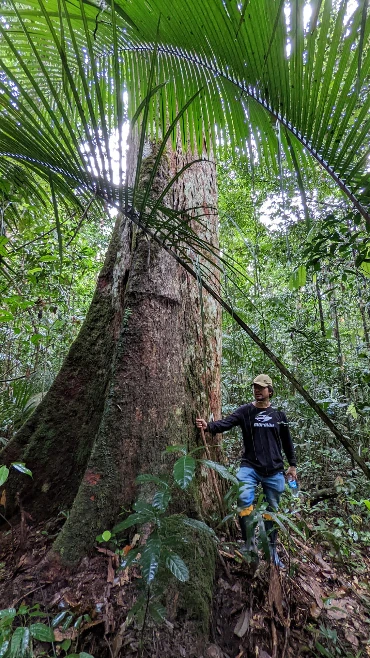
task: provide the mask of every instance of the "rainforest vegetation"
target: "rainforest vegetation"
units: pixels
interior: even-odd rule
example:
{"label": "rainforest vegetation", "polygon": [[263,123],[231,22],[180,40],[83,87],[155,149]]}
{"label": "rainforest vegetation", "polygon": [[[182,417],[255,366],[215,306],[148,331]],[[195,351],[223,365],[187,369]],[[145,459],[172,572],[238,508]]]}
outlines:
{"label": "rainforest vegetation", "polygon": [[[205,0],[201,3],[159,0],[103,2],[92,0],[3,0],[0,16],[0,431],[0,656],[7,658],[46,656],[97,658],[132,656],[213,658],[365,657],[370,655],[370,487],[370,215],[369,140],[370,24],[368,0]],[[260,495],[254,514],[260,559],[258,568],[240,551],[236,506],[242,438],[238,429],[216,437],[197,431],[194,418],[218,419],[252,398],[252,380],[261,372],[270,374],[274,385],[273,406],[286,412],[297,454],[299,494],[285,490],[275,522],[279,529],[279,552],[287,568],[280,570],[269,562],[262,516],[267,506]]]}

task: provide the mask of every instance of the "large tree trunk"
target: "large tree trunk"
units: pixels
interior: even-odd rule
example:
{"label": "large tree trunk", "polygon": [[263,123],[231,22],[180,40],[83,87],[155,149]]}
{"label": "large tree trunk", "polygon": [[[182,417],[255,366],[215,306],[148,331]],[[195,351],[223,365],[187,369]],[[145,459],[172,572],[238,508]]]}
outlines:
{"label": "large tree trunk", "polygon": [[[92,548],[96,535],[113,524],[122,505],[128,507],[138,495],[134,477],[139,473],[160,473],[170,469],[162,454],[168,444],[185,444],[192,449],[198,441],[194,423],[196,413],[220,415],[220,311],[212,297],[204,295],[204,322],[202,327],[198,284],[163,250],[119,215],[91,307],[82,328],[50,390],[35,412],[3,452],[3,463],[22,459],[33,472],[32,484],[24,477],[12,476],[7,492],[7,514],[14,512],[16,493],[34,520],[54,515],[61,509],[70,508],[69,517],[55,543],[55,549],[66,563],[75,563]],[[216,191],[215,168],[208,163],[196,163],[178,180],[172,191],[172,205],[178,209],[198,206],[208,215],[206,227],[194,222],[195,229],[216,246],[217,242]],[[202,515],[212,503],[214,496],[208,475],[200,474],[198,494],[178,502],[182,512],[195,516]],[[168,155],[169,175],[173,174],[187,159],[174,151]],[[205,352],[207,372],[203,368]]]}

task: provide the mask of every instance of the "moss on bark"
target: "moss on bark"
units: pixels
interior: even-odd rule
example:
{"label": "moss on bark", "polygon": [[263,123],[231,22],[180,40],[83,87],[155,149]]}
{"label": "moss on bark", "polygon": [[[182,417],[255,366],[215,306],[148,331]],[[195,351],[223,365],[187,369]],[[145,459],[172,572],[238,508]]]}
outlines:
{"label": "moss on bark", "polygon": [[86,318],[77,339],[72,345],[59,373],[47,394],[35,411],[2,452],[0,460],[7,465],[13,461],[24,461],[33,472],[32,481],[13,472],[6,485],[7,493],[6,513],[9,517],[14,512],[18,492],[21,496],[23,506],[31,512],[34,520],[51,516],[61,509],[66,509],[72,504],[89,458],[95,437],[101,421],[107,385],[111,371],[111,362],[114,344],[114,326],[117,314],[112,303],[113,272],[119,246],[120,222],[117,222],[103,268],[99,276],[95,293]]}
{"label": "moss on bark", "polygon": [[159,580],[166,592],[166,606],[170,617],[184,616],[185,618],[195,620],[201,632],[207,635],[209,627],[211,606],[213,591],[217,553],[215,540],[207,533],[183,525],[183,515],[173,515],[167,520],[166,529],[168,536],[180,535],[183,539],[180,547],[175,549],[189,569],[189,581],[180,584],[167,570],[162,569],[159,574]]}

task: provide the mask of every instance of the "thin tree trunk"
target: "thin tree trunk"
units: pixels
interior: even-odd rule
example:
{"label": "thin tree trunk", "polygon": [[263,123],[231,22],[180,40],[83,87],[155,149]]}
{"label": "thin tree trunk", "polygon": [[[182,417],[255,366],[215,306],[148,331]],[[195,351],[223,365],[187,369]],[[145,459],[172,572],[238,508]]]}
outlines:
{"label": "thin tree trunk", "polygon": [[334,291],[330,301],[330,307],[331,313],[334,323],[334,337],[336,341],[337,345],[337,361],[339,370],[339,374],[341,382],[341,389],[342,395],[346,396],[346,389],[344,375],[344,361],[343,357],[341,341],[339,325],[337,309],[337,301],[336,296]]}
{"label": "thin tree trunk", "polygon": [[369,331],[366,319],[365,307],[365,303],[363,298],[361,285],[358,279],[357,280],[358,295],[359,301],[359,306],[362,322],[364,334],[365,341],[368,348],[370,348],[370,338]]}
{"label": "thin tree trunk", "polygon": [[324,318],[321,294],[318,281],[318,276],[316,276],[315,285],[318,304],[319,313],[320,321],[320,325],[322,337],[325,338],[326,334]]}

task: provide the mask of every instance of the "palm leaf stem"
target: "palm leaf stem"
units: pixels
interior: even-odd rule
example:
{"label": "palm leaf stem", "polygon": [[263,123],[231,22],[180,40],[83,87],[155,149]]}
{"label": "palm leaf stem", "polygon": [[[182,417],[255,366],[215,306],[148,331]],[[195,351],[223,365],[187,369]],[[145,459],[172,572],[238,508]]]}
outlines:
{"label": "palm leaf stem", "polygon": [[89,210],[92,204],[96,198],[96,194],[89,199],[89,200],[83,212],[83,213],[78,222],[72,236],[66,245],[68,247],[72,242],[75,238],[81,227],[83,222],[86,217]]}

